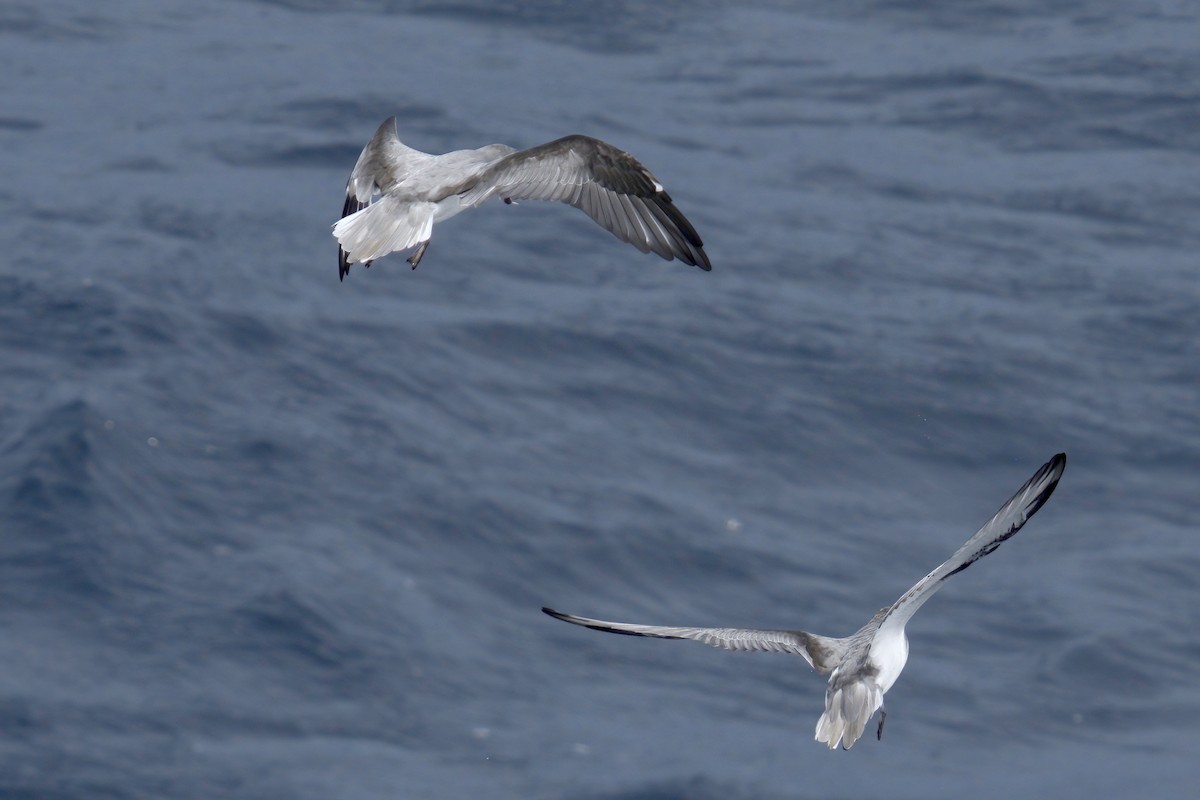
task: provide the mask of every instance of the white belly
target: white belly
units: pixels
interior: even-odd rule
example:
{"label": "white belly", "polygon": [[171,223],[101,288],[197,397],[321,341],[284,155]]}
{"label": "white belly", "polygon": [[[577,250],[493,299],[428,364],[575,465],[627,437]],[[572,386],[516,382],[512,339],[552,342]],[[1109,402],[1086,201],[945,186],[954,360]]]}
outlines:
{"label": "white belly", "polygon": [[897,630],[881,631],[872,642],[870,650],[870,659],[879,671],[875,679],[882,692],[887,692],[899,677],[906,663],[908,654],[908,641],[903,629]]}
{"label": "white belly", "polygon": [[463,204],[457,195],[452,195],[442,200],[437,202],[434,215],[433,222],[436,223],[454,216],[470,207]]}

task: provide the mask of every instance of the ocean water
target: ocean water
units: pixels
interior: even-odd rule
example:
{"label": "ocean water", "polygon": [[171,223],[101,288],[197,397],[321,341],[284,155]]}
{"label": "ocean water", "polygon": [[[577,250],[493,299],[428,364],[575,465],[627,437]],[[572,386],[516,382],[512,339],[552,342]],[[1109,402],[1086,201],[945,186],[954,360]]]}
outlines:
{"label": "ocean water", "polygon": [[[0,798],[448,798],[640,800],[731,798],[1188,796],[1200,778],[1200,629],[1197,476],[1200,472],[1200,12],[1189,2],[520,2],[309,2],[8,0],[0,9]],[[418,271],[392,255],[338,283],[333,224],[350,167],[379,121],[395,113],[405,142],[431,153],[501,141],[521,148],[579,131],[631,150],[660,178],[705,239],[711,274],[635,252],[566,206],[494,204],[441,225]],[[886,735],[834,753],[811,740],[825,685],[800,659],[598,634],[545,618],[539,606],[630,622],[799,628],[846,636],[948,555],[1055,451],[1070,457],[1058,492],[1017,538],[949,584],[911,623],[909,665],[889,695]]]}

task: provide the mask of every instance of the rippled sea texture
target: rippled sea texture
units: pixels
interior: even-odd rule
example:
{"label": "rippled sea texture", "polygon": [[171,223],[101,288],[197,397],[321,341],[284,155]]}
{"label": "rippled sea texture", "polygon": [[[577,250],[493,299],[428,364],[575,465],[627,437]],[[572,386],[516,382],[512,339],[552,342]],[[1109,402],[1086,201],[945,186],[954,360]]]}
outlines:
{"label": "rippled sea texture", "polygon": [[[1200,776],[1194,723],[1200,713],[1196,478],[1200,455],[1200,56],[1196,5],[1182,2],[794,3],[351,2],[236,2],[9,0],[0,14],[0,548],[0,796],[36,798],[723,798],[1188,796]],[[417,272],[394,255],[338,284],[333,224],[350,166],[379,121],[395,113],[408,144],[434,153],[497,141],[525,147],[577,131],[610,140],[648,163],[705,238],[713,273],[636,253],[567,207],[495,204],[442,224]],[[945,557],[1057,450],[1071,457],[1060,489],[1021,535],[950,584],[910,625],[911,659],[889,697],[886,736],[832,754],[811,740],[825,687],[799,659],[597,634],[543,617],[539,606],[640,623],[780,626],[846,636]]]}

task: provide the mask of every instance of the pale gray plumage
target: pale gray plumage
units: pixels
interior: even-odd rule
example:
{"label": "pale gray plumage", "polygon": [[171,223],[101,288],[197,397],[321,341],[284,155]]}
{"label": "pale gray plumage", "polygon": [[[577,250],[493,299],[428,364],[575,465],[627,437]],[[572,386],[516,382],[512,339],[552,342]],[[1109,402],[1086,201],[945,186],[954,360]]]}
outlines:
{"label": "pale gray plumage", "polygon": [[415,269],[428,247],[434,224],[498,196],[507,203],[523,199],[558,201],[577,207],[624,242],[668,260],[677,259],[705,270],[712,269],[701,239],[654,176],[631,155],[600,140],[576,134],[522,151],[500,144],[436,155],[419,152],[399,142],[394,116],[383,123],[361,153],[348,181],[342,217],[332,228],[339,243],[339,278],[344,278],[353,262],[368,265],[389,252],[418,247],[408,260]]}
{"label": "pale gray plumage", "polygon": [[996,549],[1001,543],[1015,534],[1052,494],[1065,468],[1066,455],[1059,453],[1046,463],[1003,505],[999,511],[945,561],[892,604],[880,610],[865,626],[847,638],[831,638],[797,630],[673,627],[618,623],[581,617],[543,608],[544,612],[563,621],[601,631],[640,636],[693,640],[730,650],[784,652],[800,655],[821,674],[829,674],[825,710],[816,726],[815,739],[835,749],[839,743],[847,750],[860,738],[875,711],[882,711],[877,736],[881,736],[886,712],[882,710],[884,695],[902,672],[909,652],[905,626],[914,613],[941,587],[945,580]]}

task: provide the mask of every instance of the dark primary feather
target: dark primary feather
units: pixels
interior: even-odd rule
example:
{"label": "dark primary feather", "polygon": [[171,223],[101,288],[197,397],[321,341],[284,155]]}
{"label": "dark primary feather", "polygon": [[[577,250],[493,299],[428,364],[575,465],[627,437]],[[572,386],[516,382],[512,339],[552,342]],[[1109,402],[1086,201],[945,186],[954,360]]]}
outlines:
{"label": "dark primary feather", "polygon": [[976,561],[994,551],[1002,543],[1017,533],[1024,525],[1045,503],[1058,485],[1066,460],[1066,453],[1059,453],[1043,466],[1013,495],[1013,500],[1053,472],[1058,470],[1058,475],[1044,487],[1040,493],[1029,501],[1025,508],[1023,518],[1017,521],[990,541],[985,543],[963,563],[941,578],[943,581],[955,574],[964,570]]}
{"label": "dark primary feather", "polygon": [[[366,207],[368,203],[359,201],[352,190],[348,187],[346,198],[340,218],[344,218]],[[339,281],[342,281],[349,271],[350,265],[348,254],[339,244]],[[370,266],[369,263],[364,266]]]}
{"label": "dark primary feather", "polygon": [[1060,452],[1038,469],[1032,477],[971,537],[946,560],[904,593],[888,610],[880,626],[904,626],[916,611],[952,576],[964,570],[983,557],[994,551],[1005,541],[1014,536],[1045,503],[1056,487],[1065,469],[1066,455]]}
{"label": "dark primary feather", "polygon": [[[582,210],[600,225],[643,252],[654,252],[665,259],[676,258],[688,264],[711,271],[711,263],[703,249],[703,241],[655,176],[632,155],[598,139],[576,134],[514,153],[496,162],[479,178],[479,185],[489,188],[474,193],[468,192],[466,202],[478,204],[495,194],[506,199],[536,199],[564,202]],[[586,171],[582,176],[576,169],[581,161]],[[573,152],[579,162],[569,159]]]}
{"label": "dark primary feather", "polygon": [[658,634],[651,634],[614,628],[606,625],[583,622],[579,617],[554,610],[548,607],[541,607],[544,613],[559,620],[591,629],[623,635],[656,638],[683,639],[683,637]]}

